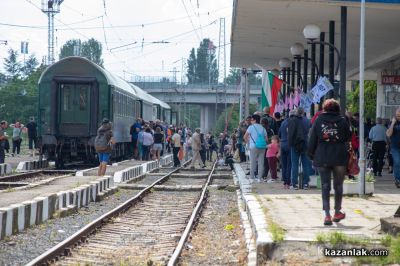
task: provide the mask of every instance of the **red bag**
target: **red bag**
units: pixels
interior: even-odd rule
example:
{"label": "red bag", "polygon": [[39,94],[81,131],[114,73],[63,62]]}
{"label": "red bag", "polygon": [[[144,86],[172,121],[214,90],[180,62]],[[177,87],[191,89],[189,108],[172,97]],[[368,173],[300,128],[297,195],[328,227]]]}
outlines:
{"label": "red bag", "polygon": [[353,149],[351,147],[349,151],[348,150],[349,157],[347,167],[347,175],[353,176],[359,174],[360,170],[358,163],[358,159]]}
{"label": "red bag", "polygon": [[351,138],[351,145],[353,149],[358,150],[359,148],[359,137],[355,134],[357,133],[353,132]]}

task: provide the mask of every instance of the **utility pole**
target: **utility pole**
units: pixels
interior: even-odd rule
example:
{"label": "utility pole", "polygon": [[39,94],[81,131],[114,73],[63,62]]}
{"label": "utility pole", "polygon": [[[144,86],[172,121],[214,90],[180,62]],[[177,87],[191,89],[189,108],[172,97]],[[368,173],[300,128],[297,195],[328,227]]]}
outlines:
{"label": "utility pole", "polygon": [[[226,49],[225,28],[225,18],[220,18],[219,40],[218,51],[218,73],[219,79],[222,78],[223,89],[224,97],[223,95],[224,101],[223,99],[225,110],[225,129],[226,129],[228,121],[227,102],[227,89],[225,81],[226,79]],[[218,89],[217,91],[217,97],[218,95]]]}
{"label": "utility pole", "polygon": [[47,62],[49,65],[54,63],[55,62],[54,53],[54,16],[58,13],[60,12],[60,7],[61,3],[65,0],[42,0],[42,12],[47,14],[48,18],[48,53]]}

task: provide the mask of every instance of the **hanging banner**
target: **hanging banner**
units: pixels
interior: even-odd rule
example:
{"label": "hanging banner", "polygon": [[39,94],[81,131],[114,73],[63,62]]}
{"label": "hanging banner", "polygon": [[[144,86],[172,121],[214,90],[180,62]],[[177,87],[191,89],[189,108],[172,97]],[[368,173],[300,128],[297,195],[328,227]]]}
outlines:
{"label": "hanging banner", "polygon": [[301,92],[300,97],[300,107],[302,107],[305,111],[306,112],[310,112],[312,103],[313,103],[313,95],[310,93],[305,94],[304,92]]}
{"label": "hanging banner", "polygon": [[333,90],[333,87],[329,80],[325,77],[320,77],[318,80],[317,84],[313,87],[311,91],[313,95],[313,103],[319,103],[321,98],[327,94],[330,90]]}

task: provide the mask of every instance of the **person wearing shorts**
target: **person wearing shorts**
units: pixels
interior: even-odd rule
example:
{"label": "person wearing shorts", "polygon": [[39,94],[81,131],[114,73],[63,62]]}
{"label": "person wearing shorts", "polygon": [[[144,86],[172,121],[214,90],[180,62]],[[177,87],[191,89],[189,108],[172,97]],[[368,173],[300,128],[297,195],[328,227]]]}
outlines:
{"label": "person wearing shorts", "polygon": [[156,127],[156,131],[154,134],[154,139],[153,150],[155,151],[156,159],[159,160],[160,160],[160,154],[163,149],[164,138],[164,134],[162,132],[161,134],[161,129],[160,127]]}
{"label": "person wearing shorts", "polygon": [[112,125],[110,121],[106,118],[104,118],[101,127],[98,129],[97,134],[95,141],[95,148],[98,155],[99,161],[100,163],[98,171],[98,176],[104,176],[106,172],[107,165],[110,158],[110,155],[112,151],[112,146],[115,142],[113,138],[112,129]]}

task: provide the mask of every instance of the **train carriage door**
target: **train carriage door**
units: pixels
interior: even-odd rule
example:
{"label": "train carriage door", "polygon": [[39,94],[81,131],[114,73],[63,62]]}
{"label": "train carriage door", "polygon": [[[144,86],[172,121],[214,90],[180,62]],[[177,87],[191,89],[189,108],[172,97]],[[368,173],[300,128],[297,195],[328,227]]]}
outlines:
{"label": "train carriage door", "polygon": [[67,83],[59,83],[60,92],[59,133],[68,133],[74,135],[86,135],[89,133],[90,121],[90,94],[91,84]]}

